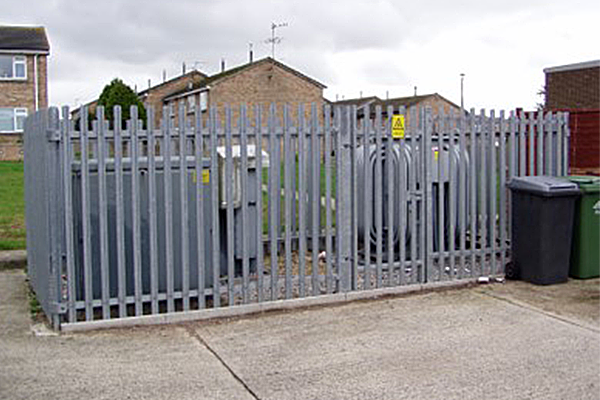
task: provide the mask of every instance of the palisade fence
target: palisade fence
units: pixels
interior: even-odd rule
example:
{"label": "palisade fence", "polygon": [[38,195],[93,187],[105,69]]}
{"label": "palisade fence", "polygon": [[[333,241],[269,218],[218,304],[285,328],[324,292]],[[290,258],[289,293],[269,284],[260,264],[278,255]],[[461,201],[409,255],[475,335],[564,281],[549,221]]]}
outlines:
{"label": "palisade fence", "polygon": [[[153,110],[148,110],[147,121],[139,121],[135,107],[130,110],[132,119],[121,125],[121,108],[114,107],[114,121],[107,121],[100,106],[93,121],[83,107],[77,128],[67,108],[43,110],[27,118],[25,126],[25,172],[28,272],[34,289],[45,312],[56,328],[80,326],[132,317],[161,320],[180,312],[192,319],[225,308],[241,313],[275,301],[326,295],[344,300],[349,292],[387,287],[501,275],[510,259],[510,195],[504,186],[514,175],[565,175],[568,163],[568,114],[470,112],[447,114],[443,110],[339,107],[263,107],[212,108],[207,112],[188,112],[182,103],[177,120],[166,118],[155,128]],[[392,138],[392,114],[404,116],[407,123],[399,138]]]}

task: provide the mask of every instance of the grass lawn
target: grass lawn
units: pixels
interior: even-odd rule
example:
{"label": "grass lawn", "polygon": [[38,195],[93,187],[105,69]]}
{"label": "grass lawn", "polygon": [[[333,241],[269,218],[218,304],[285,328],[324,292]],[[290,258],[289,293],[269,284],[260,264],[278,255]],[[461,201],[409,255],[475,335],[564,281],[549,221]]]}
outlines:
{"label": "grass lawn", "polygon": [[23,162],[0,162],[0,250],[26,249],[26,243],[25,216],[24,201],[24,167]]}

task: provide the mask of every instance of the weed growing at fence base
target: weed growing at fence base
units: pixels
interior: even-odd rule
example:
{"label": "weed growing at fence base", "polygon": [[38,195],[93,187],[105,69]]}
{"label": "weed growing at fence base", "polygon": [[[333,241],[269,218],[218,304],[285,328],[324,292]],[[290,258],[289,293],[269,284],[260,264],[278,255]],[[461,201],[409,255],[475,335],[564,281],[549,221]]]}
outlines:
{"label": "weed growing at fence base", "polygon": [[24,164],[21,162],[0,162],[0,250],[26,249],[26,238],[24,204]]}

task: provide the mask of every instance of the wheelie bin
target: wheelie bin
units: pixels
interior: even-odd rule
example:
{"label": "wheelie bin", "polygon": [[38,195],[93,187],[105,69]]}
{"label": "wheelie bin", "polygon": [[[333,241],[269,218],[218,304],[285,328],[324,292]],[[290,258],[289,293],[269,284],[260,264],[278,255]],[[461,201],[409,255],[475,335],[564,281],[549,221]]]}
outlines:
{"label": "wheelie bin", "polygon": [[569,274],[572,277],[582,279],[594,278],[600,276],[600,177],[590,176],[568,176],[570,181],[576,183],[581,191],[581,197],[577,200],[575,208],[573,240],[571,255],[571,262]]}
{"label": "wheelie bin", "polygon": [[507,185],[512,194],[512,268],[507,269],[507,278],[524,280],[536,284],[545,285],[566,282],[568,278],[575,203],[580,193],[577,185],[564,178],[546,176],[514,177]]}

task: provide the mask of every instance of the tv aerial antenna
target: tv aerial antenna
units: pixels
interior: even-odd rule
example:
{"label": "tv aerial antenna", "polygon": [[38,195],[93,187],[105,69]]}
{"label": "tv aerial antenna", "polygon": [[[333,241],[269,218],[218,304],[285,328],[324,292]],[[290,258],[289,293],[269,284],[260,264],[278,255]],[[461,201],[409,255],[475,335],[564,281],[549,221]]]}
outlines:
{"label": "tv aerial antenna", "polygon": [[271,38],[266,39],[265,42],[266,43],[271,45],[271,48],[272,58],[275,59],[275,46],[281,42],[283,38],[275,35],[275,33],[276,29],[289,26],[287,22],[283,22],[285,23],[272,23],[271,26]]}

